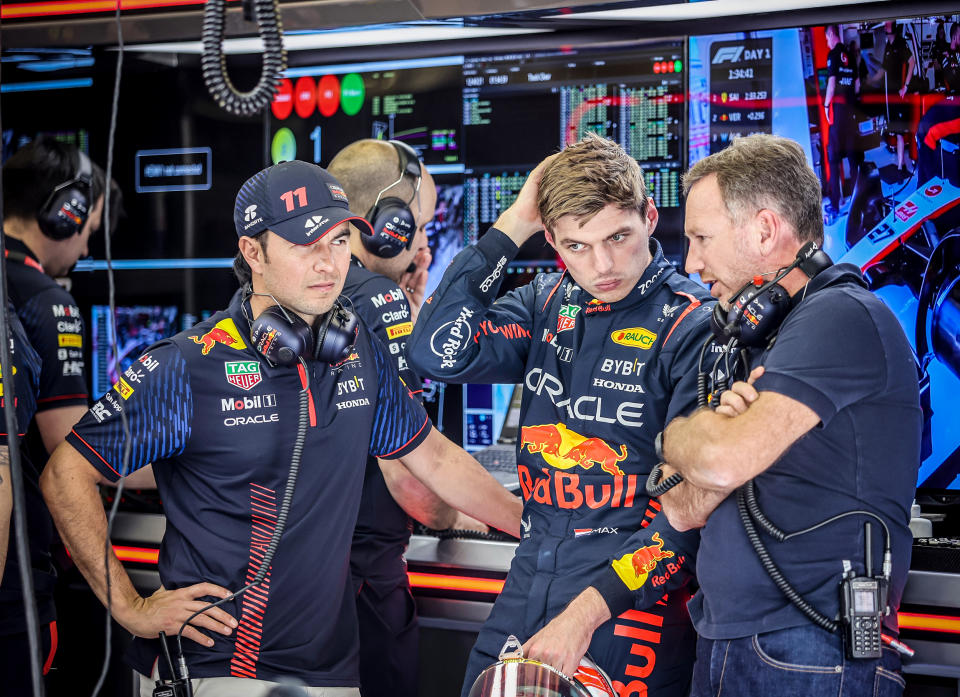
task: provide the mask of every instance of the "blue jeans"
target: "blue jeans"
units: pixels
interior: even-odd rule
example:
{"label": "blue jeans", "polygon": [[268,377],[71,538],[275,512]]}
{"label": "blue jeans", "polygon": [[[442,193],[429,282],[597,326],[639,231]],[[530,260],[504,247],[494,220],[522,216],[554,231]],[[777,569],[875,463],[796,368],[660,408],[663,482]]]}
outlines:
{"label": "blue jeans", "polygon": [[900,672],[900,657],[893,649],[884,646],[880,660],[846,659],[842,635],[829,633],[813,625],[808,625],[731,640],[712,640],[700,638],[698,642],[691,697],[710,697],[733,695],[740,697],[807,697],[812,694],[821,697],[899,697],[903,692],[904,680]]}

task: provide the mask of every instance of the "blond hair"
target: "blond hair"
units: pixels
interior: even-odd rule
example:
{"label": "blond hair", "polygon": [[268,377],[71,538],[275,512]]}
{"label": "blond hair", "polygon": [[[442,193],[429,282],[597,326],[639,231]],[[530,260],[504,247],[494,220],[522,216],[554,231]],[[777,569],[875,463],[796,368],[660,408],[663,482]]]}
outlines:
{"label": "blond hair", "polygon": [[579,142],[566,148],[544,170],[538,193],[538,207],[541,220],[548,232],[555,227],[560,218],[570,215],[577,219],[581,227],[608,205],[612,204],[623,210],[636,210],[642,217],[646,215],[648,196],[641,168],[619,145],[608,139],[590,133]]}

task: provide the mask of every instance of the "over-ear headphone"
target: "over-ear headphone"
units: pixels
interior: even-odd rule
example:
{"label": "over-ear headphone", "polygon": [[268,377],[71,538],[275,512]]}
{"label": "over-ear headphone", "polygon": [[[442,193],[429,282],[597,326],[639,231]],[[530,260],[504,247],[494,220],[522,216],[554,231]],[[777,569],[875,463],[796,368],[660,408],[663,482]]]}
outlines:
{"label": "over-ear headphone", "polygon": [[38,224],[43,234],[54,240],[65,240],[81,232],[89,216],[93,204],[92,197],[92,163],[86,154],[78,150],[79,161],[77,173],[70,179],[56,186],[50,194],[37,215]]}
{"label": "over-ear headphone", "polygon": [[808,242],[799,250],[795,259],[790,265],[780,270],[772,280],[764,282],[761,276],[756,276],[733,296],[729,310],[724,310],[718,303],[714,308],[710,326],[718,343],[726,344],[733,339],[742,347],[758,347],[764,345],[779,327],[793,306],[789,293],[778,282],[795,268],[799,268],[811,279],[832,264],[831,258],[813,242]]}
{"label": "over-ear headphone", "polygon": [[[336,364],[346,359],[352,350],[358,333],[358,322],[356,316],[337,301],[331,310],[311,327],[301,317],[278,304],[268,307],[255,319],[250,322],[250,339],[254,348],[270,362],[278,365],[289,366],[297,364],[300,359],[313,359],[330,364]],[[248,285],[244,290],[245,297],[254,294]]]}
{"label": "over-ear headphone", "polygon": [[[405,143],[391,140],[389,142],[397,152],[399,160],[399,175],[397,179],[379,192],[373,205],[365,216],[372,226],[373,234],[361,230],[361,241],[365,248],[374,255],[384,258],[392,258],[411,248],[417,229],[416,217],[409,205],[418,194],[422,180],[422,172],[416,151]],[[401,182],[406,175],[416,180],[414,196],[408,201],[393,196],[383,197],[384,193]]]}

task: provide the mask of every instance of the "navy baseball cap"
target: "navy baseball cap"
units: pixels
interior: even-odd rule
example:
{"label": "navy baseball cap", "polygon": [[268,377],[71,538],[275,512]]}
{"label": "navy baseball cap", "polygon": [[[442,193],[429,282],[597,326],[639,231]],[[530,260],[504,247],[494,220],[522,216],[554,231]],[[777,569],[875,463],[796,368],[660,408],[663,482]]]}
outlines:
{"label": "navy baseball cap", "polygon": [[252,236],[268,229],[292,243],[302,245],[311,244],[344,221],[350,221],[372,234],[372,227],[366,219],[351,212],[346,194],[335,178],[319,166],[297,160],[280,163],[262,170],[246,181],[237,195],[234,213],[234,220],[238,236]]}

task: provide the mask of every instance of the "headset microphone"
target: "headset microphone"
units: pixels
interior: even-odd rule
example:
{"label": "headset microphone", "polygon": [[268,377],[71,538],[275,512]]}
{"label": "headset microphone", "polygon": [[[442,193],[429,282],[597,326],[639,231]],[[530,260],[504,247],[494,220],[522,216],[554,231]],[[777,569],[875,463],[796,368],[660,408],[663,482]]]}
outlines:
{"label": "headset microphone", "polygon": [[740,347],[762,347],[776,331],[792,308],[793,304],[790,295],[779,282],[795,268],[799,268],[811,279],[833,263],[815,242],[807,242],[798,252],[794,261],[778,272],[772,280],[765,282],[759,274],[738,290],[731,300],[729,310],[724,310],[719,304],[715,306],[711,320],[711,327],[716,340],[725,344],[734,338]]}

